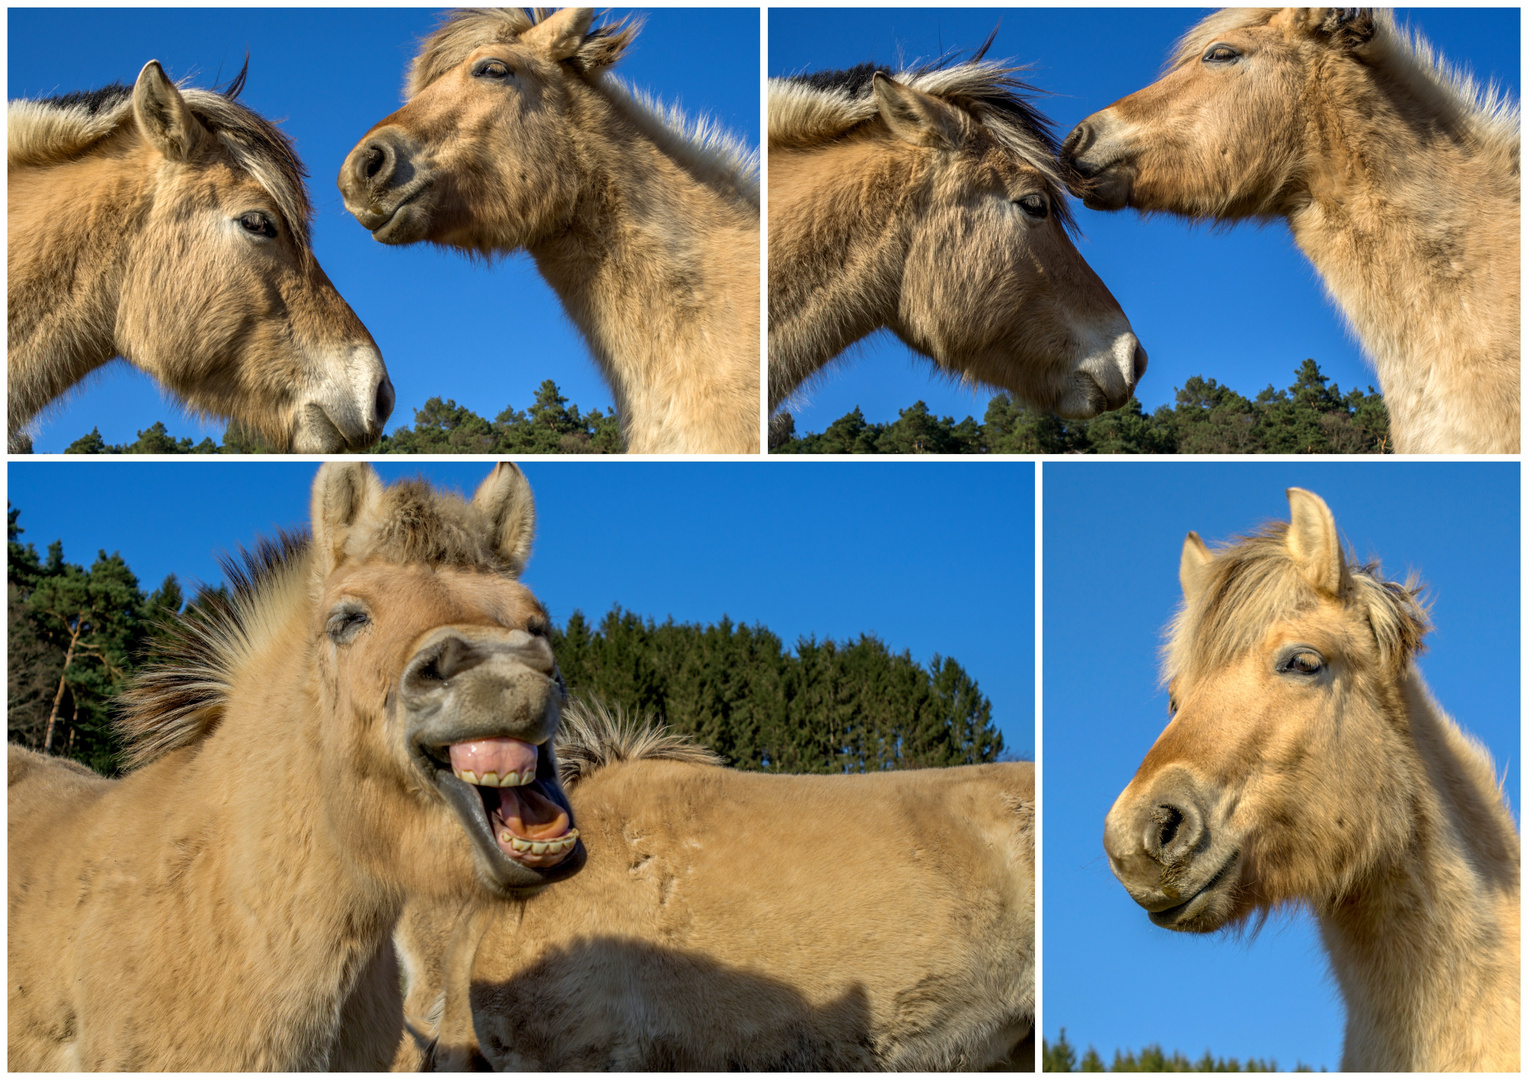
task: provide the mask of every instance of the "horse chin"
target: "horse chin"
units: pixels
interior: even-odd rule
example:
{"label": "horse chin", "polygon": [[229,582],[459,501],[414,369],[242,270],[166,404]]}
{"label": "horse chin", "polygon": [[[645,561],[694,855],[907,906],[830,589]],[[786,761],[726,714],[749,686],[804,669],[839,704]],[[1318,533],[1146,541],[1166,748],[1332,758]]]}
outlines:
{"label": "horse chin", "polygon": [[1215,875],[1186,901],[1174,907],[1148,912],[1148,916],[1155,925],[1180,932],[1197,933],[1212,933],[1224,927],[1236,917],[1237,885],[1239,874],[1239,852],[1233,854]]}
{"label": "horse chin", "polygon": [[1078,192],[1087,208],[1103,211],[1115,211],[1125,208],[1128,204],[1133,182],[1132,171],[1119,166],[1112,166],[1091,177],[1083,188]]}
{"label": "horse chin", "polygon": [[292,440],[292,452],[307,454],[324,454],[344,451],[347,447],[344,436],[319,405],[310,402],[300,408]]}
{"label": "horse chin", "polygon": [[[427,239],[430,228],[430,210],[416,201],[407,201],[396,207],[391,214],[374,225],[368,225],[375,240],[388,245],[407,245]],[[368,224],[363,218],[362,224]]]}

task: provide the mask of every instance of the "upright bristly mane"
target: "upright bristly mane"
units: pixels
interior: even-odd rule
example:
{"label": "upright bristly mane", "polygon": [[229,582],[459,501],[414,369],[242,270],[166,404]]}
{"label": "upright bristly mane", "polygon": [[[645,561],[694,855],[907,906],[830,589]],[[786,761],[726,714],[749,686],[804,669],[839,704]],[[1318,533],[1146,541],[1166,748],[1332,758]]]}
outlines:
{"label": "upright bristly mane", "polygon": [[[201,124],[217,138],[236,166],[254,179],[271,196],[293,232],[301,250],[309,254],[312,211],[305,184],[307,173],[289,138],[281,130],[237,100],[245,84],[246,68],[221,92],[178,86],[180,93]],[[8,110],[8,165],[48,166],[79,157],[102,139],[133,123],[132,87],[114,83],[98,90],[72,93],[54,98],[11,101]]]}
{"label": "upright bristly mane", "polygon": [[[1216,549],[1204,569],[1204,584],[1193,600],[1184,602],[1169,627],[1163,653],[1163,683],[1222,666],[1258,644],[1271,624],[1309,612],[1319,604],[1320,594],[1310,585],[1290,555],[1287,542],[1288,522],[1271,522],[1247,537],[1238,538]],[[1339,601],[1364,613],[1379,647],[1381,662],[1387,669],[1400,670],[1421,650],[1430,625],[1419,579],[1414,574],[1404,583],[1385,581],[1377,563],[1359,564],[1348,558],[1348,579]]]}
{"label": "upright bristly mane", "polygon": [[849,69],[770,79],[769,84],[768,137],[770,147],[809,148],[843,137],[879,114],[872,86],[875,73],[938,98],[967,112],[1002,148],[1041,173],[1053,189],[1056,216],[1070,229],[1075,226],[1065,194],[1067,185],[1058,156],[1058,145],[1051,122],[1025,97],[1039,92],[1016,76],[1028,68],[983,60],[984,47],[975,57],[958,62],[950,57],[915,69],[896,71],[868,62]]}
{"label": "upright bristly mane", "polygon": [[[116,727],[125,745],[125,766],[135,768],[208,735],[220,722],[237,674],[251,657],[281,637],[293,614],[314,603],[309,538],[305,532],[282,532],[274,540],[260,539],[253,548],[219,560],[231,590],[228,596],[203,589],[197,600],[172,619],[158,659],[140,671],[122,697]],[[359,539],[365,550],[350,550],[352,557],[374,556],[391,563],[461,568],[514,576],[519,568],[506,562],[483,533],[475,509],[461,496],[436,490],[423,480],[402,480],[385,488],[376,524]]]}
{"label": "upright bristly mane", "polygon": [[563,711],[556,741],[556,750],[562,783],[568,788],[600,769],[620,762],[642,760],[670,760],[702,765],[720,766],[724,764],[722,757],[689,736],[676,733],[648,718],[629,719],[620,707],[611,708],[601,701],[587,698],[574,698]]}
{"label": "upright bristly mane", "polygon": [[[1372,18],[1374,36],[1364,47],[1364,58],[1404,84],[1417,100],[1427,104],[1487,146],[1508,150],[1516,156],[1520,143],[1520,107],[1493,82],[1482,87],[1469,73],[1446,62],[1419,32],[1397,25],[1390,9],[1365,9]],[[1230,8],[1212,14],[1184,34],[1175,45],[1163,72],[1197,60],[1206,41],[1230,30],[1266,25],[1281,9]],[[1340,19],[1344,9],[1333,9],[1332,19]]]}
{"label": "upright bristly mane", "polygon": [[[649,95],[628,85],[606,69],[641,31],[641,20],[628,18],[594,25],[585,33],[584,46],[565,62],[613,105],[619,113],[694,178],[722,195],[757,209],[759,202],[759,154],[704,116],[692,120],[676,107],[666,106]],[[461,62],[473,50],[487,43],[511,43],[550,14],[548,9],[462,9],[446,13],[437,29],[424,39],[409,69],[404,100],[411,98]]]}

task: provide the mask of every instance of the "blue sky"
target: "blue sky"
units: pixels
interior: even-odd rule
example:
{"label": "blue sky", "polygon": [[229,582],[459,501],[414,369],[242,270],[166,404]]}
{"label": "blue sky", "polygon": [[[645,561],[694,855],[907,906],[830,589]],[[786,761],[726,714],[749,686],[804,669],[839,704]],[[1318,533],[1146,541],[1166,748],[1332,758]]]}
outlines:
{"label": "blue sky", "polygon": [[1154,926],[1114,879],[1101,850],[1104,816],[1167,721],[1166,695],[1156,687],[1160,631],[1180,598],[1177,574],[1183,538],[1191,528],[1213,544],[1274,518],[1289,520],[1285,488],[1303,486],[1326,499],[1341,532],[1360,558],[1377,557],[1393,579],[1417,569],[1431,590],[1434,625],[1418,665],[1438,701],[1467,731],[1486,742],[1505,781],[1515,814],[1520,814],[1520,472],[1517,463],[1046,463],[1044,468],[1043,975],[1043,1033],[1053,1041],[1062,1027],[1080,1050],[1092,1043],[1108,1061],[1116,1049],[1158,1044],[1196,1057],[1208,1048],[1220,1056],[1275,1058],[1285,1069],[1302,1062],[1335,1070],[1339,1062],[1343,1013],[1312,923],[1304,913],[1270,923],[1255,940],[1177,934]]}
{"label": "blue sky", "polygon": [[[524,466],[538,504],[538,539],[525,579],[562,625],[575,608],[597,620],[615,603],[644,616],[707,623],[728,615],[736,622],[765,624],[789,647],[806,634],[845,640],[867,632],[926,664],[935,653],[956,658],[990,699],[1007,748],[1031,757],[1034,745],[1034,466],[1028,463],[800,462],[673,463],[532,461]],[[66,560],[89,565],[99,549],[120,553],[149,590],[172,571],[182,580],[221,581],[215,556],[275,530],[306,523],[314,463],[148,462],[106,458],[86,461],[10,463],[8,500],[21,510],[19,522],[39,551],[62,538]],[[388,480],[420,474],[470,493],[489,469],[489,462],[380,462],[377,472]]]}
{"label": "blue sky", "polygon": [[[1189,375],[1206,375],[1251,397],[1267,386],[1287,387],[1301,361],[1311,356],[1344,390],[1377,382],[1283,223],[1215,230],[1163,216],[1149,221],[1132,211],[1107,214],[1074,205],[1085,237],[1078,248],[1117,299],[1150,357],[1138,395],[1147,412],[1172,400]],[[972,50],[1000,25],[990,57],[1034,65],[1027,79],[1050,94],[1037,102],[1063,136],[1084,117],[1155,81],[1172,42],[1208,11],[1137,8],[824,9],[776,7],[769,12],[768,74],[775,77],[872,61],[894,66],[934,58],[951,49]],[[795,407],[797,433],[820,430],[858,405],[870,421],[884,422],[922,398],[937,415],[982,416],[991,392],[961,388],[883,330],[847,354]],[[1448,59],[1502,85],[1516,98],[1520,87],[1520,25],[1518,8],[1493,9],[1398,9],[1398,17],[1421,30]]]}
{"label": "blue sky", "polygon": [[[451,398],[491,420],[508,405],[526,409],[542,379],[553,378],[572,403],[609,412],[612,400],[581,339],[524,253],[487,266],[424,245],[398,249],[379,244],[345,211],[335,181],[346,154],[374,123],[400,106],[404,72],[418,41],[434,27],[438,13],[424,9],[148,9],[12,8],[8,12],[8,97],[39,97],[134,80],[147,60],[158,58],[172,78],[206,88],[230,79],[249,52],[249,77],[242,101],[282,124],[308,167],[315,210],[314,240],[319,262],[378,342],[395,386],[398,401],[387,430],[413,423],[413,411],[431,396]],[[614,71],[629,82],[695,114],[707,113],[753,148],[759,145],[759,11],[755,8],[646,10],[646,27]],[[147,378],[117,360],[45,421],[35,449],[55,453],[97,425],[109,443],[132,442],[137,431],[162,418],[176,435],[221,437],[222,422],[206,423],[181,415]]]}

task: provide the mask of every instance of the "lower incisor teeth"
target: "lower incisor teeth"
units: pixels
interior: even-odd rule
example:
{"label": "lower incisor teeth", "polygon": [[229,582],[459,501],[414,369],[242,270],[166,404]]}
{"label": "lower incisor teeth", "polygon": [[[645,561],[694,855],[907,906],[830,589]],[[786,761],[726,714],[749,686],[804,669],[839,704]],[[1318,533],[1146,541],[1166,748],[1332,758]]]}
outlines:
{"label": "lower incisor teeth", "polygon": [[571,849],[577,841],[578,831],[574,829],[557,840],[542,842],[524,840],[507,831],[501,833],[501,839],[517,852],[535,854],[559,853]]}

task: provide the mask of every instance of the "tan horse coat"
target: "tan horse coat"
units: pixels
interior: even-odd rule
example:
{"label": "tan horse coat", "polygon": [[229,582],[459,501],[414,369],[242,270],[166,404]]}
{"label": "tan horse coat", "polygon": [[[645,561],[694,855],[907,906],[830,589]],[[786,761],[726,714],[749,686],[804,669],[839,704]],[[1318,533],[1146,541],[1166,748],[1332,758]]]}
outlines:
{"label": "tan horse coat", "polygon": [[464,918],[446,906],[410,908],[400,925],[398,941],[408,975],[407,1010],[412,1031],[399,1063],[414,1068],[431,1039],[436,1067],[467,1068],[479,1055],[496,1069],[649,1070],[951,1069],[987,1067],[1033,1049],[1026,1041],[1034,1018],[1034,775],[1029,763],[839,776],[769,775],[722,769],[695,745],[570,708],[558,749],[591,858],[582,874],[541,898]]}
{"label": "tan horse coat", "polygon": [[1023,98],[1017,70],[979,59],[897,74],[870,66],[770,81],[769,373],[771,409],[779,406],[852,344],[884,327],[954,377],[1003,389],[1040,408],[1083,419],[1125,404],[1146,366],[1146,356],[1114,298],[1077,251],[1067,231],[1073,227],[1048,122]]}
{"label": "tan horse coat", "polygon": [[321,469],[313,490],[313,541],[261,546],[244,569],[230,567],[236,599],[183,622],[171,661],[144,674],[128,699],[126,724],[136,768],[112,782],[74,764],[11,746],[9,759],[8,960],[8,1066],[14,1070],[285,1070],[387,1066],[402,1024],[390,937],[400,908],[411,895],[470,906],[480,898],[527,893],[579,867],[581,847],[556,866],[516,857],[489,832],[486,803],[520,806],[522,822],[506,828],[552,839],[532,818],[570,825],[550,752],[538,753],[535,783],[512,789],[472,787],[451,773],[463,747],[546,745],[555,728],[563,690],[545,637],[546,611],[514,578],[528,554],[534,515],[528,486],[513,465],[494,470],[471,503],[410,481],[385,489],[365,464],[330,464]]}
{"label": "tan horse coat", "polygon": [[1309,492],[1290,488],[1291,519],[1212,553],[1190,532],[1179,569],[1185,597],[1168,646],[1166,669],[1174,716],[1107,817],[1104,844],[1115,874],[1156,925],[1204,933],[1289,903],[1313,909],[1348,1011],[1342,1069],[1362,1071],[1518,1071],[1520,1059],[1520,841],[1489,755],[1435,704],[1412,661],[1428,625],[1414,583],[1385,582],[1374,567],[1350,564],[1326,504]]}
{"label": "tan horse coat", "polygon": [[1518,453],[1520,446],[1520,142],[1518,110],[1448,69],[1421,39],[1410,39],[1382,9],[1227,9],[1188,31],[1162,80],[1085,119],[1067,138],[1062,155],[1088,180],[1077,189],[1094,208],[1169,212],[1219,221],[1283,218],[1355,331],[1378,373],[1398,453]]}
{"label": "tan horse coat", "polygon": [[379,437],[395,398],[381,356],[366,329],[330,283],[308,245],[309,207],[300,164],[284,134],[235,100],[243,73],[227,95],[175,88],[152,60],[133,86],[45,101],[13,101],[8,108],[8,422],[12,449],[24,442],[23,430],[53,401],[118,355],[147,373],[195,412],[238,420],[279,451],[326,452],[365,448]]}
{"label": "tan horse coat", "polygon": [[431,242],[486,256],[526,249],[581,331],[613,392],[628,450],[634,453],[758,453],[760,446],[758,247],[759,201],[756,160],[737,144],[630,91],[607,73],[637,33],[623,24],[594,25],[593,9],[568,9],[535,18],[519,10],[473,10],[453,12],[425,42],[410,71],[407,105],[377,123],[348,157],[338,179],[348,209],[384,244]]}

